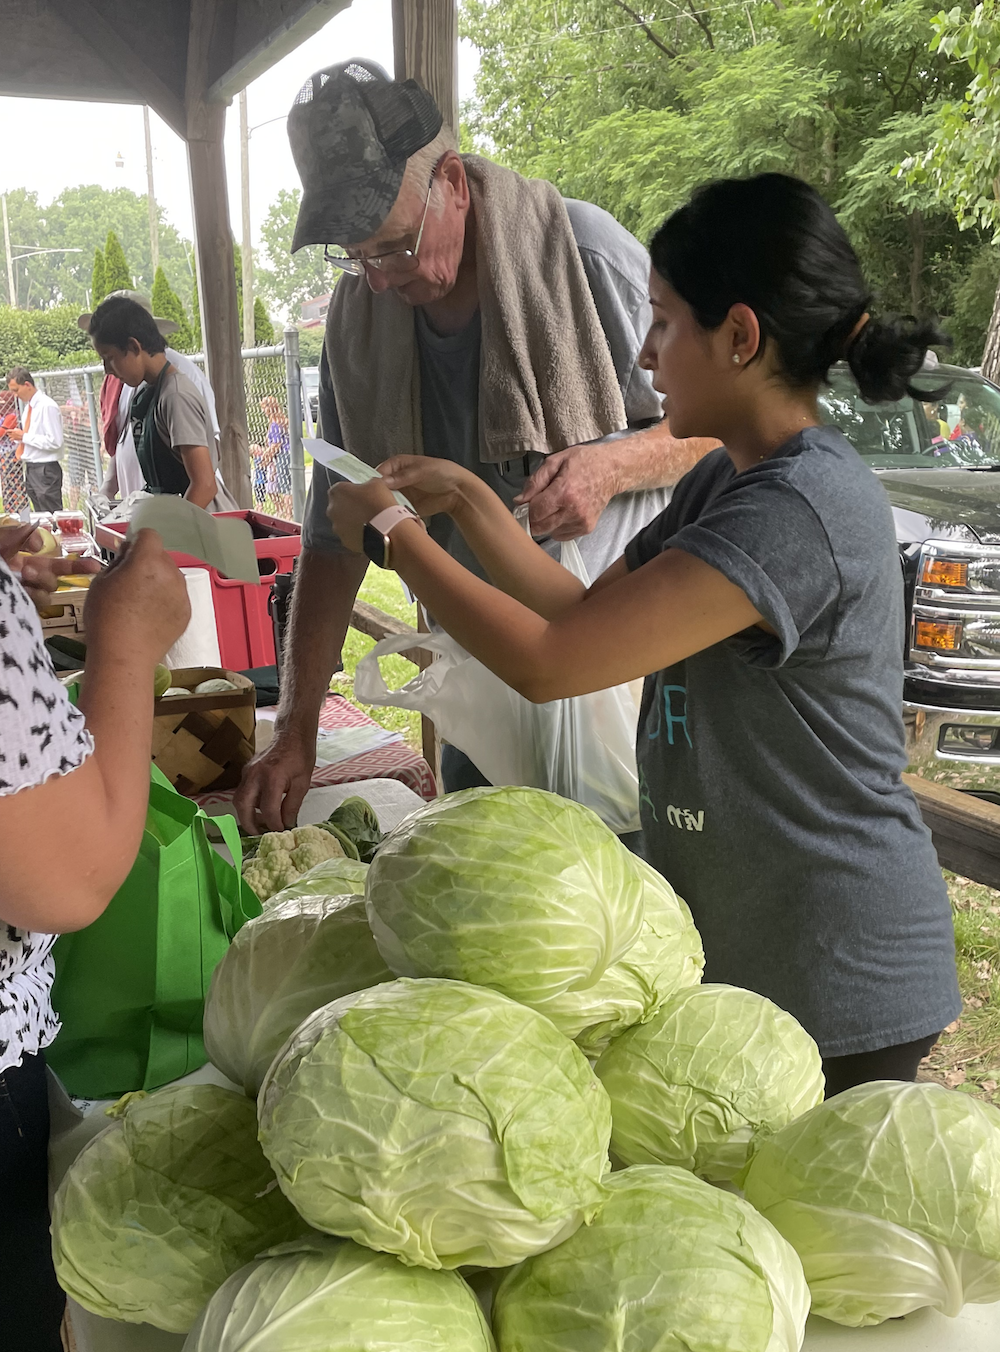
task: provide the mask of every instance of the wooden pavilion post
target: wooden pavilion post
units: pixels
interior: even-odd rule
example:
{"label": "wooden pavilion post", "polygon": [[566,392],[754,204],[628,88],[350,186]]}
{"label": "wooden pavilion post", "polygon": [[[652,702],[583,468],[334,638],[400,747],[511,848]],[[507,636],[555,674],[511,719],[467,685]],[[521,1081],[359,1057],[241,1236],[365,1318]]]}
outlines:
{"label": "wooden pavilion post", "polygon": [[[397,80],[414,79],[433,95],[447,125],[458,135],[457,53],[458,37],[456,0],[392,0],[394,59],[394,75]],[[432,720],[421,715],[422,752],[431,767],[438,785],[442,788],[440,762],[440,740]],[[422,610],[418,604],[418,628],[423,633],[427,629]],[[424,652],[416,658],[421,668],[427,665],[430,656]]]}
{"label": "wooden pavilion post", "polygon": [[413,78],[431,93],[441,110],[445,122],[458,134],[457,59],[458,30],[456,0],[392,0],[392,8],[395,78],[399,80]]}
{"label": "wooden pavilion post", "polygon": [[249,470],[249,452],[233,246],[228,201],[224,147],[226,103],[206,99],[210,51],[218,8],[217,0],[191,0],[185,103],[187,119],[187,147],[194,221],[201,321],[208,375],[215,394],[220,430],[221,470],[224,481],[241,508],[252,506]]}

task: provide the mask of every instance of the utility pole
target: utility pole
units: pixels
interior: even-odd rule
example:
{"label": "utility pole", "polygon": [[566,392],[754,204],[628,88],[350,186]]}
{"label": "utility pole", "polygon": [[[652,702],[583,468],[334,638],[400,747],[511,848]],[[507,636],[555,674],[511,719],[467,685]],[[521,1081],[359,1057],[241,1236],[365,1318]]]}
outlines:
{"label": "utility pole", "polygon": [[253,260],[251,234],[249,167],[249,133],[246,88],[239,93],[241,159],[242,237],[243,348],[254,348],[255,342]]}
{"label": "utility pole", "polygon": [[2,202],[2,216],[9,297],[9,302],[12,308],[16,308],[16,288],[10,237],[6,192],[0,198]]}
{"label": "utility pole", "polygon": [[150,120],[148,106],[143,105],[147,186],[147,196],[152,266],[153,276],[150,283],[152,285],[159,262],[158,227],[157,211],[154,190]]}

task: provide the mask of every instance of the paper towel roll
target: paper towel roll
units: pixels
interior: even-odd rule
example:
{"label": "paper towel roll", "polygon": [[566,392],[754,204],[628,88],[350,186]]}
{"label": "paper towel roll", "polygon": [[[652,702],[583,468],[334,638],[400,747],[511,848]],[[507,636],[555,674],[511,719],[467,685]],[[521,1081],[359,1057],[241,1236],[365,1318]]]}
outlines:
{"label": "paper towel roll", "polygon": [[164,660],[166,667],[173,669],[201,666],[222,667],[210,573],[204,568],[181,568],[185,579],[192,612],[190,625],[169,651]]}

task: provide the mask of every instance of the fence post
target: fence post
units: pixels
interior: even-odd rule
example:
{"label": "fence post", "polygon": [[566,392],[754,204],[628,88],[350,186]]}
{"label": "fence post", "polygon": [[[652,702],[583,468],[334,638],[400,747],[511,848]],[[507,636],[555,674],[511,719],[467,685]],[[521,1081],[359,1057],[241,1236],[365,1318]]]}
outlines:
{"label": "fence post", "polygon": [[293,519],[298,522],[302,521],[305,503],[305,474],[302,429],[301,377],[299,365],[299,331],[294,325],[287,325],[284,330],[284,349],[289,427],[290,466]]}
{"label": "fence post", "polygon": [[99,491],[104,481],[104,472],[101,451],[101,441],[95,393],[92,374],[84,371],[84,377],[89,416],[92,445],[96,474],[95,489]]}

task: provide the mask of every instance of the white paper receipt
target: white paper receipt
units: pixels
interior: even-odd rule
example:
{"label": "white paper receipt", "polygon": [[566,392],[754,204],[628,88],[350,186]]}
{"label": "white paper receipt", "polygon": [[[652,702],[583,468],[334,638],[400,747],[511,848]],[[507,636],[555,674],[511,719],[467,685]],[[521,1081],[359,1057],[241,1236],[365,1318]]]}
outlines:
{"label": "white paper receipt", "polygon": [[127,538],[131,539],[140,529],[151,528],[160,535],[167,550],[187,554],[211,565],[228,578],[257,584],[261,581],[251,529],[245,521],[234,517],[217,517],[178,496],[156,495],[141,499],[136,505],[128,527]]}
{"label": "white paper receipt", "polygon": [[[378,471],[345,450],[319,439],[305,438],[303,444],[306,451],[319,463],[336,475],[350,483],[362,484],[380,477]],[[402,493],[395,492],[394,496],[399,503],[408,507],[413,507]]]}

